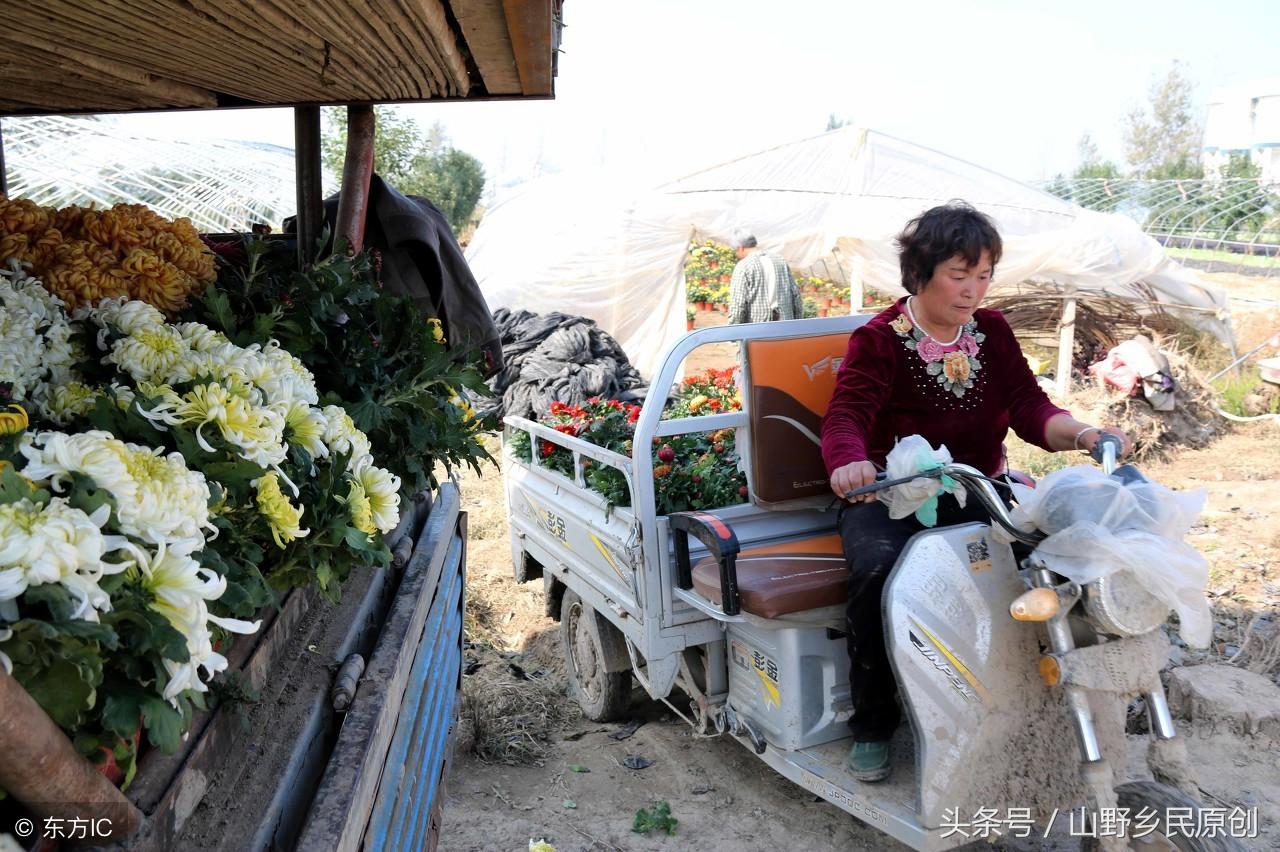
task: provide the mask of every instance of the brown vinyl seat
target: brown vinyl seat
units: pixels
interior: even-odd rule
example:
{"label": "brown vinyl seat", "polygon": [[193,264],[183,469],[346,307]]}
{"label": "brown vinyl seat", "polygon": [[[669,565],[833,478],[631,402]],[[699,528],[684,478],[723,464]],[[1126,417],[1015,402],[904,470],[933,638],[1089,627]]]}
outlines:
{"label": "brown vinyl seat", "polygon": [[[775,618],[783,615],[846,603],[848,574],[839,534],[831,533],[800,540],[743,549],[736,558],[737,576],[742,611],[764,618]],[[692,568],[693,587],[702,595],[716,604],[721,604],[720,570],[714,557],[705,557]]]}
{"label": "brown vinyl seat", "polygon": [[[779,339],[748,341],[745,347],[745,372],[749,378],[750,464],[748,487],[752,504],[766,510],[821,510],[832,501],[820,448],[821,422],[833,390],[837,372],[848,345],[849,333],[831,333]],[[848,574],[839,536],[834,530],[798,540],[745,548],[737,555],[736,568],[741,610],[765,619],[846,603]],[[692,585],[697,592],[717,605],[722,604],[719,565],[709,556],[691,568]]]}

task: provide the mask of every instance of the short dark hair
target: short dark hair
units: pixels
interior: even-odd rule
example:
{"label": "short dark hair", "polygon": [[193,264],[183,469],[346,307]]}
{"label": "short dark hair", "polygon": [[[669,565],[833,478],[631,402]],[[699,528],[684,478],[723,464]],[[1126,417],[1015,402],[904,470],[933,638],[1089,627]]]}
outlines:
{"label": "short dark hair", "polygon": [[931,279],[937,266],[956,255],[962,256],[970,267],[979,262],[983,250],[988,251],[993,267],[999,261],[1002,254],[1002,240],[990,218],[963,201],[952,201],[947,204],[934,207],[910,221],[896,239],[899,255],[903,289],[914,295]]}

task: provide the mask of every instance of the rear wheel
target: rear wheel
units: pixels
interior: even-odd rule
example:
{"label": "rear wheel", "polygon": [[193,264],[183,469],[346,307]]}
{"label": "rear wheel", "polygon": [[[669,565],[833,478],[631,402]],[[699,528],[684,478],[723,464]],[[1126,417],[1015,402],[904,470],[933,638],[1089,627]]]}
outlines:
{"label": "rear wheel", "polygon": [[614,627],[606,622],[572,590],[565,590],[561,606],[561,636],[565,657],[570,695],[578,702],[587,718],[596,721],[612,721],[621,717],[630,705],[631,683],[631,671],[610,672],[606,670],[605,641],[616,641],[617,637],[605,636],[605,631],[617,631]]}
{"label": "rear wheel", "polygon": [[[1189,819],[1179,819],[1180,824],[1186,826],[1187,833],[1195,834],[1197,827],[1205,825],[1200,813],[1202,806],[1186,794],[1172,787],[1155,782],[1139,781],[1116,786],[1119,813],[1127,816],[1130,822],[1126,834],[1130,849],[1157,852],[1168,850],[1177,852],[1243,852],[1243,848],[1234,837],[1203,837],[1187,836],[1181,831],[1170,831],[1170,812],[1184,815],[1190,813]],[[1083,838],[1081,849],[1088,852],[1101,848],[1096,838]],[[1140,837],[1135,836],[1139,826],[1155,825],[1155,830]],[[1148,820],[1139,821],[1138,814],[1155,814]]]}

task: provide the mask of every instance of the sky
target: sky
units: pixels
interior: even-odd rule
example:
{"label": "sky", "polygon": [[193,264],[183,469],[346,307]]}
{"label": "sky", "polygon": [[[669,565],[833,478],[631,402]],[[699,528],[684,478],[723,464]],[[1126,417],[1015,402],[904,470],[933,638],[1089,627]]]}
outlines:
{"label": "sky", "polygon": [[[1148,88],[1177,61],[1185,62],[1201,115],[1212,88],[1280,75],[1280,1],[1240,0],[1222,6],[1206,2],[1102,0],[1048,3],[918,0],[894,3],[739,0],[653,0],[626,4],[612,0],[567,0],[555,101],[420,104],[401,108],[425,126],[439,121],[454,145],[482,159],[493,185],[510,185],[545,171],[608,170],[656,184],[755,150],[824,132],[829,115],[959,157],[1020,180],[1042,180],[1075,169],[1080,135],[1090,133],[1104,157],[1123,163],[1122,116],[1147,100]],[[190,113],[123,117],[119,120],[148,134],[237,138],[293,146],[290,110],[232,110],[209,114]]]}

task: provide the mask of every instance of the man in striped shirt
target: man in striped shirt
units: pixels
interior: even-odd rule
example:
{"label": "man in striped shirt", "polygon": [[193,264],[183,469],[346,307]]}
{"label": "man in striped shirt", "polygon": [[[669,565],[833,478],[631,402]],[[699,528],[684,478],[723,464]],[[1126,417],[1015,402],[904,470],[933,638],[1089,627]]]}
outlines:
{"label": "man in striped shirt", "polygon": [[730,286],[729,323],[741,323],[796,319],[803,318],[800,292],[785,261],[760,251],[755,235],[744,229],[734,231],[733,243],[739,262],[735,265]]}

